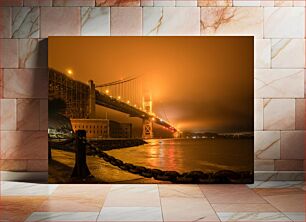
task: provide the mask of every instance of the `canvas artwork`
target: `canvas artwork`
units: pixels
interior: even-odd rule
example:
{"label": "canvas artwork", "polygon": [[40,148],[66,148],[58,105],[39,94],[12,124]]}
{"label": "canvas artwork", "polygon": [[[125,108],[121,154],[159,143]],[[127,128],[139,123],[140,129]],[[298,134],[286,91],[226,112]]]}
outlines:
{"label": "canvas artwork", "polygon": [[121,37],[48,37],[49,97],[48,149],[49,153],[49,183],[253,183],[254,165],[254,38],[250,36],[166,36],[153,37],[131,36]]}

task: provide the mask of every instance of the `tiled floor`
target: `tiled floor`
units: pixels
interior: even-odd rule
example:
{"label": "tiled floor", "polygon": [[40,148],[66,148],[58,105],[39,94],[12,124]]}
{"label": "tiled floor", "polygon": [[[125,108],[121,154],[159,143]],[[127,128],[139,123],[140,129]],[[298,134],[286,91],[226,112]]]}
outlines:
{"label": "tiled floor", "polygon": [[171,221],[175,222],[180,221],[253,221],[305,221],[305,190],[303,182],[257,182],[252,185],[138,185],[76,185],[51,185],[1,181],[0,221],[101,221]]}

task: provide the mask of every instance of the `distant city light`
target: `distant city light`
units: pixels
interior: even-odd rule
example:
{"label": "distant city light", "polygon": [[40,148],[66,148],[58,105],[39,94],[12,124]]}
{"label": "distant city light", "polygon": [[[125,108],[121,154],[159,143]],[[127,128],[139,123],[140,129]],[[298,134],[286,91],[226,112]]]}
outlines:
{"label": "distant city light", "polygon": [[105,93],[108,94],[109,92],[108,88],[107,90],[106,88]]}
{"label": "distant city light", "polygon": [[128,99],[127,103],[130,104],[130,101]]}
{"label": "distant city light", "polygon": [[135,105],[134,103],[134,107],[137,107],[136,103]]}
{"label": "distant city light", "polygon": [[155,118],[153,117],[150,119],[153,121],[155,121]]}
{"label": "distant city light", "polygon": [[120,100],[121,98],[121,96],[118,96],[117,99]]}

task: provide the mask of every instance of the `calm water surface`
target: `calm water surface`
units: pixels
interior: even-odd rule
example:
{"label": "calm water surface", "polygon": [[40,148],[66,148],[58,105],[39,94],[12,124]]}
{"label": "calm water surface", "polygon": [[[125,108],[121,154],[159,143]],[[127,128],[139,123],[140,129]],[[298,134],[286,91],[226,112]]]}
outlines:
{"label": "calm water surface", "polygon": [[108,151],[107,153],[126,162],[142,166],[164,170],[172,170],[180,172],[193,171],[191,170],[211,171],[215,171],[223,169],[236,170],[253,170],[253,139],[221,139],[159,139],[147,140],[148,144],[136,147],[126,148]]}

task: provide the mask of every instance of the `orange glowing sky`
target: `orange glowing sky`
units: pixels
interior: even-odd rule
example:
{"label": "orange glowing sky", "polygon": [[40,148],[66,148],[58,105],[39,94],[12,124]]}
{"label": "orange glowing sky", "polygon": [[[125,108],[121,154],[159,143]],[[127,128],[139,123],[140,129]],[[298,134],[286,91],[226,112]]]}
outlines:
{"label": "orange glowing sky", "polygon": [[167,37],[49,37],[49,67],[66,73],[68,68],[73,70],[74,78],[86,82],[91,78],[97,83],[111,82],[132,75],[146,75],[146,82],[150,87],[153,97],[153,109],[155,113],[163,118],[165,112],[170,122],[182,130],[195,132],[212,131],[253,131],[253,105],[254,101],[253,88],[254,69],[253,44],[253,37]]}

